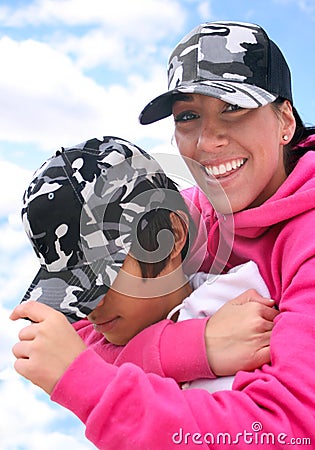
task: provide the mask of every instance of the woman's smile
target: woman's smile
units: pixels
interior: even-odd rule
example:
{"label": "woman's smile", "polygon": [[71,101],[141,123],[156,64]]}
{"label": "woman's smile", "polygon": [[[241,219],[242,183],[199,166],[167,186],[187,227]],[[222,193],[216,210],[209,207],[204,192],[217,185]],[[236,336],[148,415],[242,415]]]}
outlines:
{"label": "woman's smile", "polygon": [[227,162],[223,162],[217,165],[205,165],[205,170],[207,174],[215,177],[219,179],[230,175],[236,172],[241,167],[246,163],[247,159],[245,158],[236,158],[238,159],[233,159]]}

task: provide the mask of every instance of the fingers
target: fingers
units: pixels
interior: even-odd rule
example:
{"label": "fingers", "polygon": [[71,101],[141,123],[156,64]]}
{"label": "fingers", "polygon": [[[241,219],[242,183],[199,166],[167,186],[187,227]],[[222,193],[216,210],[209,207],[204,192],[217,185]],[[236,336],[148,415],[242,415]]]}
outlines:
{"label": "fingers", "polygon": [[261,313],[263,318],[269,321],[273,322],[276,317],[280,314],[279,311],[273,308],[271,308],[265,307],[267,308],[263,308]]}
{"label": "fingers", "polygon": [[263,297],[258,294],[256,295],[250,296],[250,302],[258,302],[256,303],[262,304],[269,307],[273,307],[275,305],[275,301],[272,299]]}
{"label": "fingers", "polygon": [[270,345],[265,345],[267,346],[263,347],[259,350],[258,350],[254,360],[253,360],[251,364],[249,364],[247,370],[251,371],[258,367],[260,367],[265,364],[269,364],[271,362],[270,357]]}
{"label": "fingers", "polygon": [[237,297],[230,301],[234,304],[242,305],[243,304],[250,302],[255,302],[266,305],[267,306],[274,306],[275,303],[273,299],[266,298],[261,296],[255,289],[250,289],[245,291]]}
{"label": "fingers", "polygon": [[14,368],[18,374],[26,377],[25,374],[27,370],[28,360],[29,359],[19,358],[14,362]]}
{"label": "fingers", "polygon": [[20,341],[13,346],[12,351],[14,355],[17,359],[28,359],[30,354],[31,349],[31,345],[30,341]]}
{"label": "fingers", "polygon": [[38,324],[33,324],[35,325],[31,325],[24,328],[19,331],[18,337],[20,341],[26,340],[27,341],[34,340],[36,336],[36,331],[37,327],[35,326]]}
{"label": "fingers", "polygon": [[32,301],[28,301],[22,303],[15,308],[10,315],[10,319],[14,321],[23,318],[27,318],[33,322],[42,322],[52,310],[52,308],[44,304],[38,302]]}
{"label": "fingers", "polygon": [[252,331],[260,334],[261,333],[272,331],[272,330],[274,326],[274,319],[276,316],[275,314],[264,309],[264,310],[260,311],[256,311],[251,313],[251,317],[249,318],[248,325]]}
{"label": "fingers", "polygon": [[258,334],[263,334],[269,332],[271,332],[274,326],[274,325],[273,321],[265,320],[267,319],[257,318],[256,322],[253,322],[253,324],[250,329]]}
{"label": "fingers", "polygon": [[248,305],[245,306],[251,309],[257,316],[269,321],[273,322],[275,318],[279,313],[279,311],[273,307],[274,301],[266,298],[260,297],[260,301],[253,300],[249,300]]}
{"label": "fingers", "polygon": [[270,345],[271,334],[272,330],[268,331],[266,331],[262,334],[261,335],[259,339],[259,344],[261,347],[262,348]]}

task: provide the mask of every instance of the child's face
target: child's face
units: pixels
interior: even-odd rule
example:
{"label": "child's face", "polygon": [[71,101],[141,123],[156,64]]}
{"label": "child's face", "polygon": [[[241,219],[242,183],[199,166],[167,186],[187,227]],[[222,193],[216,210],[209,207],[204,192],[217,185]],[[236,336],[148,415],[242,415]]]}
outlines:
{"label": "child's face", "polygon": [[181,266],[174,270],[170,262],[158,277],[143,279],[141,273],[140,267],[137,261],[131,256],[127,255],[124,263],[112,287],[106,294],[97,307],[89,314],[88,318],[94,325],[96,331],[102,333],[109,342],[118,345],[124,345],[134,336],[147,327],[161,320],[165,319],[168,313],[188,295],[187,288],[187,284],[182,271]]}

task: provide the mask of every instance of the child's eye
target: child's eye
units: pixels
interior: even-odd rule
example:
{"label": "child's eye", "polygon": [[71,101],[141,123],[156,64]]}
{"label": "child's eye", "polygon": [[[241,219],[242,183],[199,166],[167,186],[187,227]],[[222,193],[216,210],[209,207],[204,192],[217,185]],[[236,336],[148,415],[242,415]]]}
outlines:
{"label": "child's eye", "polygon": [[238,105],[234,104],[236,105],[228,104],[225,110],[227,112],[233,112],[242,110],[243,108]]}
{"label": "child's eye", "polygon": [[185,111],[174,115],[174,119],[175,123],[180,122],[184,122],[192,120],[199,118],[199,115],[196,114],[190,111]]}

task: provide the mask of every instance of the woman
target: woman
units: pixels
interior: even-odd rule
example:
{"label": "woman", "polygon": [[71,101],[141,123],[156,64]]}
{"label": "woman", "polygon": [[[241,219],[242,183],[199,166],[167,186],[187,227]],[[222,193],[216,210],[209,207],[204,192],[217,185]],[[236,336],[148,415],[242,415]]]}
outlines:
{"label": "woman", "polygon": [[[313,386],[314,319],[315,315],[314,290],[315,249],[314,228],[315,162],[313,130],[305,128],[293,106],[289,69],[280,51],[261,28],[255,25],[223,22],[205,24],[191,31],[174,50],[169,65],[170,90],[150,103],[141,114],[141,123],[149,123],[174,113],[177,146],[183,156],[196,161],[192,166],[199,184],[211,192],[211,178],[215,176],[226,192],[231,204],[235,223],[235,240],[227,267],[252,259],[257,263],[272,296],[277,302],[280,312],[275,321],[271,343],[271,364],[253,372],[238,372],[232,390],[218,392],[212,395],[203,390],[181,391],[173,380],[159,378],[127,364],[119,368],[108,365],[90,397],[83,388],[93,373],[93,365],[85,366],[84,374],[79,372],[87,352],[81,353],[60,378],[51,398],[76,413],[86,425],[87,436],[100,448],[169,449],[178,446],[220,449],[225,445],[240,449],[250,444],[266,449],[297,443],[300,448],[309,448],[315,437],[314,426],[315,397]],[[208,227],[209,235],[208,253],[203,269],[210,267],[218,242],[218,224],[227,212],[214,197],[215,210],[201,191],[194,189],[186,193],[199,209]],[[191,341],[205,334],[206,346],[215,345],[215,338],[209,338],[208,329],[201,321],[192,321],[172,325],[172,336],[187,338]],[[171,347],[173,340],[162,343]],[[121,386],[118,394],[115,385]]]}
{"label": "woman", "polygon": [[[239,373],[232,389],[238,392],[238,416],[227,429],[236,431],[242,424],[255,419],[259,421],[266,432],[284,432],[291,436],[312,437],[315,398],[311,389],[313,374],[312,351],[301,350],[314,348],[314,294],[315,244],[313,227],[315,199],[315,128],[305,128],[293,104],[289,69],[282,53],[259,26],[240,23],[218,22],[201,25],[185,37],[171,55],[169,66],[169,91],[152,101],[142,112],[140,120],[143,124],[150,123],[173,114],[175,122],[175,139],[182,155],[199,163],[202,170],[193,169],[200,185],[211,194],[211,181],[207,180],[209,173],[218,180],[228,196],[234,216],[235,238],[229,264],[233,266],[251,257],[257,263],[273,297],[278,304],[281,314],[276,320],[271,342],[271,366],[255,373]],[[185,193],[197,206],[209,228],[208,258],[204,261],[204,270],[208,267],[215,250],[215,222],[222,220],[201,192],[196,188]],[[234,406],[233,393],[221,393],[225,400],[225,407],[210,418],[211,430],[222,431],[224,414],[231,414]],[[218,214],[227,212],[214,200]],[[294,381],[303,377],[303,384]]]}

